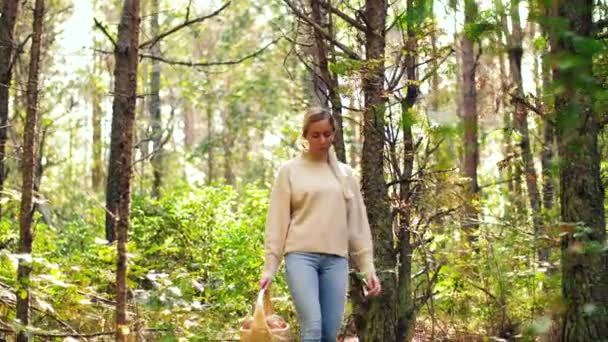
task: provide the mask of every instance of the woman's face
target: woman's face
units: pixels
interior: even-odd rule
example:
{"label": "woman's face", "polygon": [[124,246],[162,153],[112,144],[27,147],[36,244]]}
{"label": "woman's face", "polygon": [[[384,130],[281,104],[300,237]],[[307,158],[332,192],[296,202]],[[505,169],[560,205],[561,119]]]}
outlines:
{"label": "woman's face", "polygon": [[331,146],[333,139],[334,132],[329,120],[330,119],[326,119],[311,123],[308,128],[307,133],[305,137],[309,144],[309,151],[316,154],[326,154]]}

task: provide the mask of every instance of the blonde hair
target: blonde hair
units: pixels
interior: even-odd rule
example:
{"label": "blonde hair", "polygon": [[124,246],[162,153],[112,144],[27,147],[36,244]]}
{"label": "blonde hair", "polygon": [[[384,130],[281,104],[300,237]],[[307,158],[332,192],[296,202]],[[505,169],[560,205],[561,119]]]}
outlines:
{"label": "blonde hair", "polygon": [[[308,131],[309,126],[313,123],[324,120],[329,120],[333,133],[336,133],[336,122],[334,118],[327,109],[320,107],[311,107],[304,115],[302,129],[302,136],[305,137]],[[347,176],[341,168],[332,144],[328,152],[328,163],[332,171],[342,186],[345,199],[351,199],[353,196],[352,192],[348,184]]]}

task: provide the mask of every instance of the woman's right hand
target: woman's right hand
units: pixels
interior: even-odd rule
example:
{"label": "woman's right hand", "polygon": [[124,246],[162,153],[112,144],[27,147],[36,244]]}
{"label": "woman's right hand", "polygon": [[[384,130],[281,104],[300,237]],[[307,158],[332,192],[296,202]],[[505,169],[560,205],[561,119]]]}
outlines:
{"label": "woman's right hand", "polygon": [[260,280],[259,282],[260,290],[266,290],[270,285],[272,281],[272,277],[267,276],[263,276]]}

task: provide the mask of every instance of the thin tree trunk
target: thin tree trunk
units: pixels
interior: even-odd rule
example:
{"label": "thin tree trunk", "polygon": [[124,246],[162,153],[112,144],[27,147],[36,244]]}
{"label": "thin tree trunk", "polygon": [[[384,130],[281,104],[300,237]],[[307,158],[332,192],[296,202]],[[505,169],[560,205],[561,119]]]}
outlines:
{"label": "thin tree trunk", "polygon": [[[409,341],[413,335],[416,314],[412,294],[412,283],[411,279],[413,247],[411,243],[410,228],[411,215],[409,207],[401,210],[399,217],[398,250],[400,263],[399,267],[397,295],[398,299],[396,341]],[[419,87],[417,67],[418,46],[417,35],[420,31],[420,26],[413,22],[407,25],[406,54],[405,62],[407,79],[407,93],[401,104],[402,120],[404,124],[403,131],[403,138],[404,150],[402,179],[407,180],[412,178],[414,163],[414,140],[411,123],[407,118],[420,93]],[[401,203],[405,203],[410,196],[411,182],[401,182],[399,196]],[[419,0],[407,0],[407,11],[413,19],[413,11],[422,5]]]}
{"label": "thin tree trunk", "polygon": [[383,286],[383,292],[379,298],[369,301],[364,301],[359,297],[353,297],[355,307],[355,321],[359,337],[363,342],[372,341],[396,341],[396,321],[398,309],[397,280],[395,273],[384,271],[396,268],[393,231],[384,172],[384,161],[385,101],[384,86],[385,30],[387,11],[387,0],[367,0],[363,15],[367,23],[367,29],[365,33],[366,69],[362,80],[365,104],[363,132],[364,136],[362,159],[362,189],[373,236],[376,267]]}
{"label": "thin tree trunk", "polygon": [[[97,191],[102,189],[103,179],[102,145],[102,127],[101,129],[103,113],[101,105],[102,95],[98,86],[95,86],[93,90],[92,99],[92,158],[93,160],[91,172],[91,178],[93,189]],[[98,61],[95,62],[94,72],[100,71],[97,66]]]}
{"label": "thin tree trunk", "polygon": [[[22,325],[27,327],[30,322],[29,318],[30,304],[30,292],[29,288],[31,268],[31,258],[33,238],[32,228],[34,179],[36,167],[36,134],[38,118],[38,87],[41,40],[44,11],[44,0],[36,0],[33,19],[33,34],[30,55],[29,71],[27,89],[27,108],[24,132],[23,154],[22,161],[22,174],[23,178],[20,214],[20,230],[19,253],[30,260],[20,259],[18,267],[18,278],[19,288],[16,307],[16,315]],[[20,330],[17,336],[17,342],[23,342],[29,341],[29,334],[24,330]]]}
{"label": "thin tree trunk", "polygon": [[[0,16],[0,196],[2,196],[2,192],[4,188],[4,182],[6,177],[5,166],[5,159],[9,111],[10,87],[12,79],[12,69],[14,61],[13,53],[15,44],[13,36],[15,24],[18,12],[19,0],[4,0],[3,4],[2,13]],[[2,215],[1,204],[0,205],[0,216]]]}
{"label": "thin tree trunk", "polygon": [[[463,175],[468,178],[468,184],[466,190],[467,202],[465,205],[465,215],[463,228],[469,240],[475,240],[478,226],[479,214],[474,202],[479,195],[479,189],[477,177],[477,172],[479,157],[478,128],[477,98],[476,83],[476,61],[474,47],[472,39],[465,34],[462,39],[462,72],[463,88],[462,92],[463,98],[464,145],[463,168]],[[465,0],[465,25],[473,23],[476,19],[477,13],[477,5],[474,0]]]}
{"label": "thin tree trunk", "polygon": [[[338,84],[337,75],[332,75],[329,69],[329,52],[334,50],[328,48],[327,44],[323,36],[318,30],[314,30],[314,58],[316,69],[319,74],[314,78],[317,87],[316,91],[320,96],[326,98],[322,102],[323,107],[327,107],[331,104],[332,113],[336,121],[336,132],[333,143],[338,159],[344,163],[346,160],[346,156],[343,133],[342,106],[338,89]],[[333,32],[333,28],[327,12],[322,4],[325,0],[311,0],[312,20],[329,32]],[[321,85],[316,83],[322,83]]]}
{"label": "thin tree trunk", "polygon": [[349,163],[352,167],[356,167],[359,163],[359,159],[361,154],[362,134],[360,114],[359,112],[352,112],[351,115],[352,115],[351,120],[348,121],[348,126],[349,124],[351,134],[350,135],[351,141],[349,151],[349,157],[348,159]]}
{"label": "thin tree trunk", "polygon": [[[396,341],[409,341],[413,335],[416,316],[412,294],[412,280],[411,280],[413,248],[410,235],[411,215],[408,209],[402,209],[406,212],[402,212],[399,217],[399,230],[398,241],[400,266],[399,264],[398,287],[398,301]],[[411,179],[413,173],[414,161],[414,145],[412,127],[404,127],[403,137],[404,141],[403,179]],[[402,182],[400,189],[400,200],[403,204],[410,195],[411,182]],[[407,108],[403,108],[403,113],[407,113]],[[401,106],[406,107],[409,105],[405,103]]]}
{"label": "thin tree trunk", "polygon": [[135,116],[138,60],[140,9],[139,0],[124,0],[118,35],[118,41],[115,50],[114,95],[111,141],[106,204],[107,208],[106,223],[106,238],[111,242],[117,239],[117,246],[118,258],[117,263],[116,304],[116,340],[121,341],[126,341],[129,334],[129,326],[127,314],[127,286],[126,282],[127,264],[127,256],[126,245],[128,235],[132,169],[133,132]]}
{"label": "thin tree trunk", "polygon": [[[516,101],[515,108],[515,125],[519,131],[522,139],[520,143],[522,159],[524,166],[524,172],[530,207],[531,207],[534,231],[537,238],[543,233],[543,222],[541,214],[541,201],[538,187],[537,176],[534,164],[528,126],[528,111],[521,101]],[[519,11],[519,0],[511,0],[512,37],[511,41],[512,45],[508,46],[511,69],[511,73],[516,90],[516,96],[523,100],[525,96],[524,94],[521,68],[523,52],[522,41],[522,34]],[[545,253],[539,249],[537,253],[540,259]]]}
{"label": "thin tree trunk", "polygon": [[215,154],[214,141],[215,137],[213,132],[214,128],[213,123],[213,106],[209,100],[207,107],[207,141],[208,145],[207,162],[207,184],[209,185],[213,182],[215,175],[215,170],[214,166],[215,162]]}
{"label": "thin tree trunk", "polygon": [[[137,102],[136,111],[137,122],[135,126],[134,137],[134,141],[137,145],[137,149],[139,150],[139,157],[146,160],[150,158],[150,136],[151,122],[148,110],[149,96],[144,96]],[[149,90],[149,84],[148,80],[150,73],[150,61],[144,58],[138,66],[141,85],[141,90],[144,94],[148,94]],[[138,172],[139,177],[137,177],[139,189],[138,192],[141,194],[145,194],[148,188],[146,181],[146,174],[148,163],[144,162],[138,163],[139,170],[134,169],[134,172]],[[133,161],[135,161],[138,157],[134,152]],[[145,13],[142,8],[140,13]]]}
{"label": "thin tree trunk", "polygon": [[553,159],[554,137],[554,125],[551,119],[547,115],[543,120],[543,138],[544,144],[541,157],[543,178],[543,205],[546,210],[552,209],[554,205],[555,178],[552,171]]}
{"label": "thin tree trunk", "polygon": [[235,185],[235,177],[232,165],[233,163],[233,154],[232,147],[233,145],[231,140],[230,133],[224,132],[223,142],[224,158],[224,179],[227,184],[231,185]]}
{"label": "thin tree trunk", "polygon": [[500,109],[504,112],[503,117],[504,131],[503,135],[504,139],[503,144],[503,153],[505,158],[505,162],[502,169],[504,177],[507,179],[507,188],[509,193],[514,193],[516,186],[514,179],[514,170],[512,160],[514,153],[512,143],[512,121],[511,112],[507,108],[506,101],[508,89],[508,79],[505,56],[501,52],[498,56],[499,60],[499,65],[501,89],[499,104],[500,102]]}
{"label": "thin tree trunk", "polygon": [[[148,112],[151,95],[147,96],[143,96],[136,104],[136,114],[137,121],[134,127],[134,141],[139,151],[139,159],[146,160],[150,160],[151,155],[150,151],[151,129],[151,123],[152,119]],[[151,93],[149,81],[151,60],[143,59],[138,66],[138,76],[141,78],[138,80],[142,94],[147,94]],[[139,170],[135,169],[133,171],[135,175],[134,180],[138,180],[138,193],[145,194],[149,186],[146,182],[146,173],[148,164],[142,161],[138,164]],[[142,1],[140,4],[140,13],[146,17],[153,16],[152,11],[148,10],[149,1]],[[133,153],[132,160],[134,163],[138,158],[137,153]],[[145,36],[141,37],[142,33],[140,30],[140,40],[146,40]],[[135,189],[135,183],[131,186]]]}
{"label": "thin tree trunk", "polygon": [[34,152],[36,160],[35,167],[34,179],[33,188],[34,193],[38,193],[40,190],[41,183],[44,171],[44,167],[42,162],[44,155],[44,150],[46,142],[49,127],[50,126],[46,125],[39,128],[39,133],[37,134],[38,138],[35,144],[37,146],[37,150]]}
{"label": "thin tree trunk", "polygon": [[[553,172],[555,142],[554,137],[555,126],[553,121],[555,116],[548,114],[554,110],[553,98],[550,93],[551,73],[549,62],[547,60],[549,51],[545,51],[541,63],[541,81],[540,89],[537,96],[540,100],[541,106],[538,108],[543,108],[545,114],[542,119],[543,123],[542,125],[543,145],[541,153],[541,158],[542,180],[543,185],[542,192],[542,207],[547,211],[552,209],[554,205],[554,195],[556,184],[555,172]],[[544,247],[539,250],[539,261],[545,263],[545,266],[549,266],[550,248]],[[545,29],[541,24],[541,34],[547,36]]]}
{"label": "thin tree trunk", "polygon": [[103,179],[102,145],[102,134],[101,123],[103,114],[102,111],[99,94],[94,94],[93,105],[92,125],[93,127],[92,134],[93,161],[92,170],[92,185],[95,190],[99,190],[102,189]]}
{"label": "thin tree trunk", "polygon": [[[313,93],[315,94],[315,104],[329,109],[329,102],[328,89],[330,84],[329,81],[329,73],[327,59],[328,59],[326,46],[325,44],[323,35],[317,30],[311,27],[308,28],[311,35],[311,41],[312,45],[310,49],[310,53],[313,61],[312,66]],[[320,2],[324,0],[310,0],[309,6],[310,6],[312,20],[327,30],[328,22],[327,12],[322,8]]]}
{"label": "thin tree trunk", "polygon": [[440,80],[438,66],[439,68],[439,60],[438,62],[439,55],[438,48],[437,33],[435,29],[430,32],[432,55],[434,58],[431,63],[431,70],[436,70],[431,77],[430,85],[431,89],[431,97],[429,107],[432,111],[439,111],[439,88]]}
{"label": "thin tree trunk", "polygon": [[[541,161],[543,178],[543,207],[547,210],[553,209],[554,204],[556,181],[554,174],[551,169],[553,164],[553,157],[555,145],[554,136],[555,126],[553,121],[554,117],[548,114],[554,110],[554,101],[550,90],[551,82],[551,68],[548,60],[549,56],[549,52],[545,51],[542,57],[541,69],[542,77],[542,84],[541,93],[537,95],[542,98],[542,102],[545,113],[543,120],[543,141],[544,143],[541,157]],[[541,24],[541,31],[543,36],[549,36],[549,32],[545,26]]]}
{"label": "thin tree trunk", "polygon": [[[160,188],[162,184],[162,162],[163,156],[162,145],[162,124],[160,102],[160,81],[161,69],[159,60],[152,60],[152,71],[150,77],[150,89],[151,93],[149,105],[150,115],[152,123],[152,137],[153,151],[151,159],[151,163],[153,171],[153,181],[152,196],[158,198],[160,195]],[[151,22],[151,33],[153,37],[158,36],[159,32],[159,0],[152,0],[151,5],[151,13],[152,17]],[[156,56],[160,56],[160,41],[152,47],[152,55]]]}
{"label": "thin tree trunk", "polygon": [[[113,110],[110,155],[106,188],[106,237],[109,242],[116,241],[117,224],[124,224],[124,218],[118,215],[119,209],[125,202],[130,203],[130,183],[132,171],[131,165],[132,160],[133,128],[135,114],[136,94],[136,88],[137,80],[131,78],[136,76],[137,68],[137,47],[133,51],[133,46],[139,41],[138,37],[132,37],[139,32],[139,0],[125,0],[123,4],[123,11],[119,28],[119,41],[115,49],[115,59],[114,82],[115,94],[113,104]],[[129,184],[129,190],[124,186]],[[126,142],[129,146],[124,145]]]}
{"label": "thin tree trunk", "polygon": [[577,66],[561,69],[558,64],[554,70],[554,79],[564,90],[555,96],[556,116],[556,134],[560,159],[561,218],[564,223],[561,248],[562,282],[562,292],[566,305],[563,315],[562,341],[601,341],[606,339],[608,334],[608,253],[605,248],[606,238],[606,228],[604,202],[605,198],[604,191],[600,176],[600,154],[598,148],[598,133],[601,128],[598,115],[594,110],[593,88],[596,83],[588,81],[592,78],[593,55],[589,50],[579,49],[580,38],[594,39],[591,33],[593,18],[593,0],[574,0],[559,3],[558,12],[559,17],[568,21],[568,35],[555,33],[553,52],[562,58],[577,57]]}
{"label": "thin tree trunk", "polygon": [[[505,117],[505,127],[507,135],[506,136],[508,164],[507,165],[509,176],[512,180],[508,183],[509,189],[514,195],[514,199],[518,204],[522,202],[521,199],[522,190],[521,177],[522,170],[518,164],[513,165],[513,160],[516,155],[515,149],[511,140],[513,129],[517,129],[517,119],[515,118],[516,112],[512,115],[506,110]],[[513,37],[509,30],[509,26],[507,14],[506,14],[502,0],[493,0],[500,19],[503,33],[505,38],[507,49],[510,49],[513,45]],[[505,99],[509,97],[509,86],[506,82],[508,78],[506,72],[503,79],[504,85],[503,91]],[[515,72],[511,57],[509,54],[509,63],[511,75]],[[504,58],[501,53],[501,60]],[[514,79],[512,75],[510,79]]]}
{"label": "thin tree trunk", "polygon": [[[298,36],[303,37],[302,54],[299,58],[306,63],[307,68],[307,72],[303,74],[308,104],[312,107],[328,107],[327,83],[323,81],[319,68],[317,58],[317,46],[315,37],[317,33],[315,29],[303,20],[302,20],[298,26],[299,29]],[[301,7],[304,13],[312,17],[312,5],[315,0],[306,0],[301,2]]]}
{"label": "thin tree trunk", "polygon": [[222,135],[222,139],[224,156],[224,179],[227,184],[234,185],[235,183],[235,176],[233,166],[233,150],[235,139],[235,131],[233,123],[233,118],[237,116],[237,106],[231,103],[227,106],[229,111],[224,117],[224,125]]}
{"label": "thin tree trunk", "polygon": [[195,114],[193,110],[190,102],[186,101],[184,105],[183,116],[184,126],[183,130],[184,138],[184,144],[187,150],[191,151],[193,148],[195,143],[198,142],[198,135],[196,131],[197,125],[196,126],[197,120]]}

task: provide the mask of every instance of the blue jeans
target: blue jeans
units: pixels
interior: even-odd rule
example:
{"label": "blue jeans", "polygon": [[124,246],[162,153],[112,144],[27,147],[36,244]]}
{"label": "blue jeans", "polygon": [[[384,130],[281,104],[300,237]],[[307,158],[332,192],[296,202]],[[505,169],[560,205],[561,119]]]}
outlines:
{"label": "blue jeans", "polygon": [[346,290],[348,278],[348,261],[345,257],[327,254],[292,252],[287,254],[285,258],[286,268],[286,277],[299,319],[301,342],[335,342],[343,317],[346,298]]}

